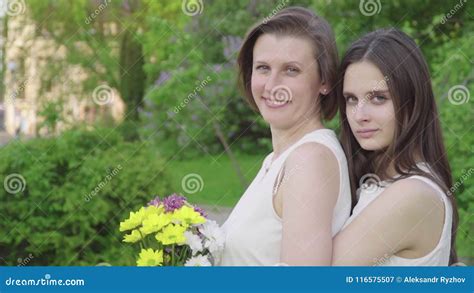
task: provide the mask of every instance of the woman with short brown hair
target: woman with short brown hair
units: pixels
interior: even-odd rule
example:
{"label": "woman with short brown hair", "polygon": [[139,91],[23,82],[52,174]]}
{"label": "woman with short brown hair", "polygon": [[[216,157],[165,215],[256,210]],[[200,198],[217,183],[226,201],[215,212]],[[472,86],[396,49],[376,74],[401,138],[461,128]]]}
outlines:
{"label": "woman with short brown hair", "polygon": [[269,125],[272,136],[273,152],[266,157],[259,172],[240,200],[223,226],[227,236],[221,265],[274,265],[281,263],[292,265],[330,265],[332,256],[332,238],[341,228],[349,216],[351,206],[350,189],[346,158],[334,132],[324,127],[322,121],[333,118],[338,108],[333,89],[336,79],[337,53],[334,36],[328,22],[307,9],[296,7],[291,7],[281,11],[267,21],[255,25],[249,32],[242,46],[238,59],[240,83],[248,102],[263,118]]}

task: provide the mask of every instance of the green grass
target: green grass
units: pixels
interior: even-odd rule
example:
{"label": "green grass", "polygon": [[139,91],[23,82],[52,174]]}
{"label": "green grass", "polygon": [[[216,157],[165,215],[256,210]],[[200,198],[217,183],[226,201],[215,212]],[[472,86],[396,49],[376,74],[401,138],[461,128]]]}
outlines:
{"label": "green grass", "polygon": [[[175,160],[168,162],[165,171],[171,179],[171,184],[173,191],[185,195],[191,203],[215,205],[231,207],[235,205],[246,189],[242,186],[235,170],[232,165],[230,160],[227,155],[223,154],[222,156],[205,156],[193,159],[183,161]],[[241,169],[247,181],[247,186],[250,184],[260,168],[265,155],[236,155],[238,161]],[[192,193],[185,192],[182,185],[183,178],[187,175],[192,173],[198,174],[202,179],[202,183],[197,183],[198,187],[194,186],[190,183],[187,190],[199,190],[201,185],[202,190]]]}

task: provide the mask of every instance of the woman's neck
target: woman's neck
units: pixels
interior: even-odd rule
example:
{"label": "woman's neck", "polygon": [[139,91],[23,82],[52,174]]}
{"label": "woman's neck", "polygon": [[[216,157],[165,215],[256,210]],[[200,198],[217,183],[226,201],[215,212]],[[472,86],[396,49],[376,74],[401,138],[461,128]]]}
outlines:
{"label": "woman's neck", "polygon": [[272,139],[272,144],[274,153],[273,157],[273,161],[277,158],[292,145],[308,133],[314,131],[318,129],[323,129],[324,126],[318,117],[311,120],[306,120],[301,123],[297,124],[290,128],[286,129],[279,129],[271,127]]}

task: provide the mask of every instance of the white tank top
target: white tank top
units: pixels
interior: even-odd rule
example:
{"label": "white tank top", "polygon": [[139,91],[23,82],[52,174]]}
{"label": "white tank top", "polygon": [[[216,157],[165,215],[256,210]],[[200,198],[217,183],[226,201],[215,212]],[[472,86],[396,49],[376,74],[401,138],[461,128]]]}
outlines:
{"label": "white tank top", "polygon": [[335,156],[339,165],[340,179],[339,194],[333,214],[332,231],[333,236],[339,232],[350,215],[351,201],[351,196],[346,157],[335,133],[329,129],[319,129],[307,134],[282,153],[276,160],[272,163],[273,152],[266,157],[258,173],[239,201],[222,227],[226,235],[225,245],[220,264],[224,266],[272,266],[280,263],[280,252],[282,236],[282,220],[275,211],[273,205],[273,197],[275,193],[275,183],[286,159],[295,148],[305,143],[319,143],[329,148]]}
{"label": "white tank top", "polygon": [[[380,266],[448,266],[449,262],[451,243],[452,215],[452,207],[445,192],[432,180],[426,177],[416,175],[406,178],[409,179],[420,180],[432,187],[441,198],[444,203],[445,211],[443,230],[439,241],[436,247],[428,254],[420,258],[405,258],[393,255],[376,264]],[[370,186],[363,186],[359,188],[359,199],[355,207],[351,216],[345,225],[343,229],[348,225],[374,200],[391,184],[386,183],[381,186],[372,185]],[[425,163],[421,163],[417,165],[426,172],[431,172]]]}

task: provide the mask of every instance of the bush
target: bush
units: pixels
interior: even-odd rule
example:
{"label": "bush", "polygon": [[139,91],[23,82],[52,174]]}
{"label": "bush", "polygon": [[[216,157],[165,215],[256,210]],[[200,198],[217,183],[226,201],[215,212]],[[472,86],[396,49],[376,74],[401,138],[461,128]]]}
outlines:
{"label": "bush", "polygon": [[[469,103],[458,105],[454,105],[447,100],[440,104],[441,119],[444,132],[444,139],[452,171],[453,183],[451,190],[454,194],[456,198],[459,212],[459,223],[457,233],[457,249],[459,257],[464,261],[474,265],[474,216],[474,186],[472,178],[474,174],[474,158],[473,154],[474,137],[469,126],[474,124],[474,107]],[[473,92],[471,87],[470,91]]]}
{"label": "bush", "polygon": [[[134,265],[134,253],[127,247],[121,245],[121,236],[118,230],[118,223],[128,216],[129,212],[144,204],[156,194],[164,194],[169,191],[168,182],[163,174],[164,162],[152,148],[142,142],[125,142],[120,133],[109,129],[101,129],[90,131],[75,129],[67,132],[55,139],[51,138],[30,140],[26,143],[16,142],[10,144],[3,149],[0,156],[0,173],[7,183],[7,175],[19,174],[17,184],[10,179],[10,186],[0,190],[0,200],[1,230],[3,234],[0,238],[0,256],[7,265],[55,265],[95,265],[101,262],[107,262],[113,265]],[[6,192],[9,188],[20,192],[13,194]]]}

